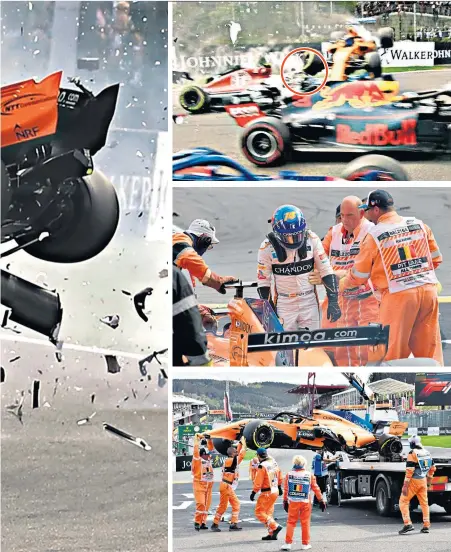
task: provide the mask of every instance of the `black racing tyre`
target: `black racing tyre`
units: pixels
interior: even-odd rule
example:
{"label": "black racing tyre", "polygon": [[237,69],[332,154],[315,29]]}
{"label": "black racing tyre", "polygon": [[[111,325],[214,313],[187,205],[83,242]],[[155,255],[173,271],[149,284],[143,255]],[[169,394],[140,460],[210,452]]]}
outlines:
{"label": "black racing tyre", "polygon": [[265,117],[247,125],[241,137],[241,148],[247,159],[257,166],[270,167],[282,165],[290,159],[292,151],[292,143],[289,129],[287,125],[275,117]]}
{"label": "black racing tyre", "polygon": [[389,490],[386,481],[382,479],[377,482],[375,493],[376,501],[376,507],[378,514],[384,517],[387,517],[391,515],[393,511],[393,507],[392,500],[389,495]]}
{"label": "black racing tyre", "polygon": [[179,98],[180,104],[182,108],[191,113],[203,113],[209,110],[210,100],[208,94],[204,90],[198,86],[189,86],[181,91]]}
{"label": "black racing tyre", "polygon": [[451,515],[451,502],[449,502],[447,503],[442,506],[445,510],[448,515]]}
{"label": "black racing tyre", "polygon": [[1,221],[6,220],[12,198],[12,191],[10,177],[5,164],[2,159],[1,164]]}
{"label": "black racing tyre", "polygon": [[232,446],[233,442],[230,440],[219,438],[213,438],[212,440],[214,448],[215,448],[218,453],[222,455],[227,456],[227,452],[228,448]]}
{"label": "black racing tyre", "polygon": [[373,78],[380,78],[382,75],[382,64],[380,56],[378,52],[371,52],[364,55],[365,60],[365,68],[369,73],[373,75]]}
{"label": "black racing tyre", "polygon": [[274,428],[266,422],[263,422],[259,420],[253,420],[246,425],[243,431],[243,435],[246,440],[247,447],[253,450],[256,450],[261,447],[266,448],[270,447],[274,440]]}
{"label": "black racing tyre", "polygon": [[[79,186],[72,199],[71,209],[63,220],[59,228],[46,239],[25,248],[26,253],[45,261],[61,263],[75,263],[84,261],[94,257],[106,248],[113,237],[117,228],[119,220],[119,203],[114,186],[106,176],[99,171],[94,171],[91,175],[79,179]],[[17,239],[17,243],[21,244],[21,239]]]}
{"label": "black racing tyre", "polygon": [[392,48],[394,44],[394,32],[392,28],[388,27],[384,27],[384,28],[379,29],[377,34],[378,34],[382,48]]}
{"label": "black racing tyre", "polygon": [[407,173],[399,162],[389,157],[381,155],[371,154],[356,158],[346,166],[341,176],[344,180],[357,181],[366,180],[365,176],[371,172],[375,172],[379,173],[371,180],[382,181],[410,181]]}
{"label": "black racing tyre", "polygon": [[326,494],[327,504],[332,505],[339,505],[340,499],[337,488],[336,488],[334,479],[336,478],[336,472],[329,470],[326,486]]}
{"label": "black racing tyre", "polygon": [[325,69],[324,63],[322,61],[317,55],[312,52],[306,51],[308,52],[303,52],[302,56],[303,64],[304,62],[303,72],[309,75],[314,76],[319,73]]}

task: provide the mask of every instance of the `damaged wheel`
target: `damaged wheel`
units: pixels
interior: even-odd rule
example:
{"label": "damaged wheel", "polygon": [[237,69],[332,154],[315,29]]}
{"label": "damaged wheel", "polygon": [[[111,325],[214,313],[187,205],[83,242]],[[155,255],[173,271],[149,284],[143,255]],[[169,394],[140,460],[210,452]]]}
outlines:
{"label": "damaged wheel", "polygon": [[380,155],[374,155],[370,154],[357,158],[347,165],[341,176],[343,179],[351,181],[408,181],[409,178],[407,173],[399,162],[386,156]]}
{"label": "damaged wheel", "polygon": [[[52,231],[50,237],[24,248],[27,253],[42,260],[60,263],[73,263],[85,261],[98,255],[109,243],[113,237],[117,228],[119,220],[119,203],[114,186],[106,176],[99,171],[94,171],[92,175],[84,177],[78,180],[78,188],[72,197],[70,207],[56,230]],[[17,239],[19,246],[26,242],[27,238]]]}

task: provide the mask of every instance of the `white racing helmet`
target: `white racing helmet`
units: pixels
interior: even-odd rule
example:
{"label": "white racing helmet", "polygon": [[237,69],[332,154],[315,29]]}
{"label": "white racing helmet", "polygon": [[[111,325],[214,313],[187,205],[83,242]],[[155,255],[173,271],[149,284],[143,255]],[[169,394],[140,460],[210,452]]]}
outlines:
{"label": "white racing helmet", "polygon": [[202,236],[211,238],[211,244],[214,245],[219,243],[219,241],[216,237],[216,230],[214,226],[210,224],[207,220],[198,219],[193,220],[188,229],[187,232],[196,236],[200,237]]}

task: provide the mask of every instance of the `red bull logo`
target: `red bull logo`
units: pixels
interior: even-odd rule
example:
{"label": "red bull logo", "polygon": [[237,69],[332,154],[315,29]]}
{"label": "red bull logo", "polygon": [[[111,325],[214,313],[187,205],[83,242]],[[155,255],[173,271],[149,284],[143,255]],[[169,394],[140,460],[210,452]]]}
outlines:
{"label": "red bull logo", "polygon": [[364,131],[354,131],[351,126],[345,124],[338,124],[336,128],[336,139],[338,143],[345,144],[369,146],[412,146],[417,145],[416,127],[417,123],[416,119],[406,119],[401,122],[401,128],[396,130],[391,130],[388,125],[382,123],[372,124],[366,124]]}
{"label": "red bull logo", "polygon": [[384,93],[378,85],[378,84],[372,81],[356,81],[354,82],[346,83],[333,87],[326,87],[319,93],[324,99],[315,103],[313,109],[317,110],[343,106],[347,103],[352,107],[357,108],[373,107],[387,104],[393,101],[396,91],[389,94]]}

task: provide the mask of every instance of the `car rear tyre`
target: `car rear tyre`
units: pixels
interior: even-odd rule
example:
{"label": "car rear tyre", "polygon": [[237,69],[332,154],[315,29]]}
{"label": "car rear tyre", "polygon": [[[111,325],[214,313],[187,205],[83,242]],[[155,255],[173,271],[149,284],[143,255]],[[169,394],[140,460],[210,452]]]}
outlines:
{"label": "car rear tyre", "polygon": [[409,181],[408,175],[400,163],[393,159],[386,156],[370,154],[357,158],[347,165],[341,176],[343,179],[351,181],[361,181],[365,180],[378,181]]}
{"label": "car rear tyre", "polygon": [[[99,171],[94,171],[92,175],[78,179],[78,188],[71,200],[70,208],[60,223],[59,229],[51,233],[50,237],[24,248],[26,252],[35,257],[45,261],[61,263],[75,263],[84,261],[94,257],[106,248],[113,237],[117,228],[119,220],[119,203],[114,186],[106,176]],[[19,245],[26,243],[27,238],[17,239]]]}
{"label": "car rear tyre", "polygon": [[248,126],[243,133],[241,139],[241,148],[247,159],[257,166],[268,167],[272,167],[282,165],[290,159],[292,151],[292,145],[290,133],[288,126],[281,121],[273,117],[265,117],[253,123]]}
{"label": "car rear tyre", "polygon": [[261,447],[266,448],[270,447],[273,443],[274,439],[274,428],[267,423],[255,420],[248,423],[244,428],[243,435],[246,440],[247,447],[253,450],[256,450]]}
{"label": "car rear tyre", "polygon": [[451,515],[451,503],[446,503],[448,504],[443,505],[443,507],[448,515]]}
{"label": "car rear tyre", "polygon": [[303,72],[309,75],[314,76],[319,73],[325,69],[324,64],[318,56],[312,52],[304,52],[302,56],[303,64],[304,62]]}
{"label": "car rear tyre", "polygon": [[365,64],[366,62],[365,68],[371,75],[372,73],[373,78],[380,78],[382,75],[382,70],[381,59],[379,53],[375,52],[372,52],[365,54]]}
{"label": "car rear tyre", "polygon": [[382,48],[392,48],[394,44],[394,31],[390,27],[387,27],[379,29],[378,34]]}
{"label": "car rear tyre", "polygon": [[182,90],[179,98],[180,104],[185,110],[191,113],[202,113],[208,111],[210,103],[209,97],[207,93],[201,88],[197,86],[190,86]]}
{"label": "car rear tyre", "polygon": [[218,438],[213,438],[212,440],[214,448],[215,448],[218,453],[222,455],[227,456],[227,452],[228,448],[232,446],[232,441],[230,440]]}

